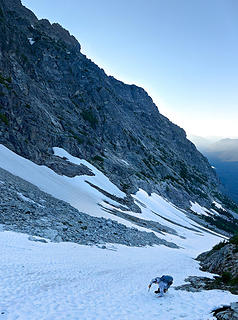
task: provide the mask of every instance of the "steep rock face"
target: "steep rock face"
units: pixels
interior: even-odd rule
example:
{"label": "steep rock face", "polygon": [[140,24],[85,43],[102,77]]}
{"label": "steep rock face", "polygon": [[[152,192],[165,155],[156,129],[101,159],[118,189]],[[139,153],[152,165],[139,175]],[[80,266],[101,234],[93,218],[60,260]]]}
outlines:
{"label": "steep rock face", "polygon": [[218,190],[219,183],[213,170],[206,159],[198,152],[193,144],[187,139],[184,130],[173,124],[159,112],[152,100],[143,89],[134,85],[127,85],[107,75],[80,51],[80,43],[58,24],[51,24],[46,19],[38,20],[33,13],[21,5],[20,0],[0,0],[0,142],[19,154],[39,164],[47,165],[59,173],[67,174],[61,159],[53,155],[52,147],[57,146],[62,147],[74,156],[87,159],[105,173],[120,188],[128,194],[142,188],[149,193],[155,191],[166,197],[181,207],[189,207],[189,199],[208,206]]}
{"label": "steep rock face", "polygon": [[214,246],[212,250],[200,254],[197,258],[200,262],[202,270],[222,275],[224,272],[228,272],[232,278],[235,278],[236,280],[235,284],[238,285],[238,238],[237,233],[227,241],[220,242],[220,243]]}
{"label": "steep rock face", "polygon": [[209,289],[213,289],[228,290],[234,294],[238,294],[238,236],[236,235],[226,241],[221,242],[214,246],[212,250],[203,253],[198,256],[196,260],[200,261],[201,270],[220,275],[216,276],[213,280],[209,279],[210,283],[206,281],[206,287]]}
{"label": "steep rock face", "polygon": [[229,244],[223,245],[225,246],[218,250],[214,250],[200,254],[197,258],[200,262],[202,270],[222,275],[225,272],[230,272],[232,277],[238,278],[238,256],[237,247],[235,244],[231,244],[227,243]]}

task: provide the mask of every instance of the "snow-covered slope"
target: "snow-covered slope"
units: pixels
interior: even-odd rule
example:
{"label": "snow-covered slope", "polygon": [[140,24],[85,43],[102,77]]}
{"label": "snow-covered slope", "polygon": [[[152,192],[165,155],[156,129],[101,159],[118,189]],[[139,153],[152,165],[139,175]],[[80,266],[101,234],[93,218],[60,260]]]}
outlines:
{"label": "snow-covered slope", "polygon": [[[78,176],[71,178],[59,175],[47,167],[38,165],[17,155],[0,144],[0,167],[28,181],[57,198],[67,202],[77,209],[93,216],[113,219],[128,226],[151,232],[147,227],[138,226],[133,220],[128,218],[125,214],[143,221],[154,221],[164,226],[164,232],[154,232],[158,237],[177,244],[180,248],[176,249],[161,245],[152,247],[132,248],[108,243],[101,249],[96,246],[84,246],[73,243],[33,242],[27,235],[1,230],[0,235],[0,319],[39,320],[49,320],[140,319],[174,319],[201,320],[214,319],[210,313],[213,308],[237,299],[229,293],[215,290],[196,293],[174,290],[172,286],[163,299],[158,299],[152,291],[147,293],[147,286],[152,277],[170,273],[174,278],[174,285],[180,285],[188,275],[210,275],[199,271],[199,265],[194,259],[199,253],[209,249],[222,239],[219,235],[206,229],[190,219],[187,214],[157,194],[149,195],[141,189],[133,196],[136,203],[141,208],[141,213],[131,211],[120,206],[116,199],[126,196],[99,171],[86,161],[73,157],[62,149],[54,148],[55,154],[77,164],[83,163],[93,172],[95,176]],[[21,200],[28,203],[29,199],[20,194]],[[193,204],[194,211],[199,209]],[[126,216],[117,216],[121,213]],[[114,201],[111,196],[115,196]]]}
{"label": "snow-covered slope", "polygon": [[[130,248],[122,246],[108,250],[104,250],[94,247],[81,246],[73,243],[42,243],[29,241],[25,235],[8,232],[0,232],[0,319],[15,320],[112,320],[118,319],[139,320],[153,320],[158,319],[177,320],[181,319],[190,320],[203,320],[214,319],[210,313],[213,308],[236,300],[236,296],[229,293],[217,290],[194,293],[174,290],[172,286],[164,298],[157,298],[152,291],[148,292],[148,283],[155,275],[170,274],[174,276],[174,285],[182,284],[184,279],[189,275],[210,275],[199,271],[197,262],[193,260],[186,250],[171,249],[164,246],[144,248]],[[213,236],[201,237],[201,248],[207,247],[214,243]]]}

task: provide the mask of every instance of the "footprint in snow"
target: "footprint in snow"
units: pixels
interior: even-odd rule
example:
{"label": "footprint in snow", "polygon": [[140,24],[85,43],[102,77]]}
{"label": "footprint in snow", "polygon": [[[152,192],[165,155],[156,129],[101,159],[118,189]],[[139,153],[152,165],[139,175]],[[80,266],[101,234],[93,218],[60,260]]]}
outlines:
{"label": "footprint in snow", "polygon": [[1,310],[0,313],[0,319],[3,320],[3,319],[7,319],[7,311]]}

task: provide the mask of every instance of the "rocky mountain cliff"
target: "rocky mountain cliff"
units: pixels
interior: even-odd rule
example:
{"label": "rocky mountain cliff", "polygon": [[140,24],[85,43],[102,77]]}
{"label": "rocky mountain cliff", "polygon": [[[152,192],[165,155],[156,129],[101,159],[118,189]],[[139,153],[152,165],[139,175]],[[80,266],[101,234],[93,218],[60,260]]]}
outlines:
{"label": "rocky mountain cliff", "polygon": [[214,246],[212,250],[200,254],[197,258],[200,262],[202,270],[217,274],[222,275],[225,281],[236,288],[236,293],[238,290],[238,236],[236,235],[226,241],[221,242]]}
{"label": "rocky mountain cliff", "polygon": [[[224,200],[219,190],[219,182],[215,173],[207,161],[187,138],[184,130],[175,125],[159,113],[157,106],[143,89],[134,85],[127,85],[109,76],[81,52],[81,47],[77,40],[58,24],[52,24],[47,20],[38,20],[35,15],[21,4],[20,0],[0,0],[0,142],[18,154],[35,162],[50,167],[57,173],[72,176],[91,173],[85,167],[74,165],[54,155],[52,148],[57,146],[63,148],[73,155],[87,160],[106,174],[114,184],[129,195],[141,188],[149,193],[156,192],[183,208],[190,208],[190,201],[196,201],[202,205],[209,207],[214,199]],[[232,203],[225,201],[228,206]],[[234,210],[234,203],[230,206]]]}

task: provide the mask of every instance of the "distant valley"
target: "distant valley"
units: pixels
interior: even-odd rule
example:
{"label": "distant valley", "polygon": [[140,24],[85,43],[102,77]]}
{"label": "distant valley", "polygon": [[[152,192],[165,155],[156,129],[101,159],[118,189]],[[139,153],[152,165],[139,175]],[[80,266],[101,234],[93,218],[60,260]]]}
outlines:
{"label": "distant valley", "polygon": [[228,139],[230,138],[216,140],[216,137],[206,138],[192,136],[190,139],[197,147],[208,159],[210,163],[215,169],[223,185],[224,185],[225,191],[234,201],[238,202],[238,139]]}

